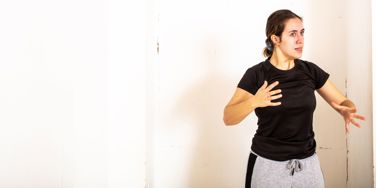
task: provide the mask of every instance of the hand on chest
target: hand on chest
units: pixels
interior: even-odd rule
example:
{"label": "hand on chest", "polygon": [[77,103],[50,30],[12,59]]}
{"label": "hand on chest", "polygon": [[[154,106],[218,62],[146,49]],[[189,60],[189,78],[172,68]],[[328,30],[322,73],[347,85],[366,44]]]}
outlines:
{"label": "hand on chest", "polygon": [[285,111],[289,111],[314,110],[316,103],[314,92],[315,91],[314,82],[310,77],[302,72],[293,72],[295,73],[283,74],[271,74],[267,75],[265,79],[268,83],[272,83],[278,80],[279,84],[273,90],[282,89],[282,98],[276,100],[271,102],[279,102],[283,103],[279,106],[271,107],[264,108],[271,112]]}

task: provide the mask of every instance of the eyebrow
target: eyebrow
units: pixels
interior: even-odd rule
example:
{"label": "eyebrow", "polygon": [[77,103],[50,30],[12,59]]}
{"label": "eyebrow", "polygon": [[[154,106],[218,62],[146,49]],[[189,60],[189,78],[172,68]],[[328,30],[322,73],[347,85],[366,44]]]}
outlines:
{"label": "eyebrow", "polygon": [[[298,30],[293,30],[289,31],[289,33],[294,32],[298,32]],[[304,27],[301,31],[305,31]]]}

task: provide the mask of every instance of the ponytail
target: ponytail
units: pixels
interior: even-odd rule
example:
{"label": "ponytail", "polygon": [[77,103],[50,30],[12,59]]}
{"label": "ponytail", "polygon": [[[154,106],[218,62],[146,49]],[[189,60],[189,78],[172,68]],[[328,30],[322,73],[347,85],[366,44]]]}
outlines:
{"label": "ponytail", "polygon": [[266,57],[271,57],[273,53],[274,46],[271,40],[270,41],[270,37],[267,37],[269,38],[265,40],[266,46],[263,51],[263,55]]}

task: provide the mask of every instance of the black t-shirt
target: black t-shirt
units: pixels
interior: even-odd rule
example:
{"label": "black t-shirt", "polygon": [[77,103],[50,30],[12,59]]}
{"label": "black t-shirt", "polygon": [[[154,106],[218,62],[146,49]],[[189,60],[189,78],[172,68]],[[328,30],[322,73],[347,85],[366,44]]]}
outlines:
{"label": "black t-shirt", "polygon": [[252,151],[261,156],[272,160],[283,161],[293,159],[300,159],[308,157],[315,153],[316,145],[312,124],[314,111],[316,106],[316,99],[314,93],[315,90],[320,88],[324,85],[330,75],[313,63],[297,59],[294,61],[295,65],[291,70],[281,70],[273,66],[268,59],[263,62],[259,63],[248,69],[240,81],[238,87],[243,89],[254,95],[263,84],[265,80],[270,84],[279,80],[279,84],[272,90],[282,89],[282,97],[271,102],[282,102],[279,106],[274,106],[256,108],[255,112],[258,118],[258,128],[252,142]]}

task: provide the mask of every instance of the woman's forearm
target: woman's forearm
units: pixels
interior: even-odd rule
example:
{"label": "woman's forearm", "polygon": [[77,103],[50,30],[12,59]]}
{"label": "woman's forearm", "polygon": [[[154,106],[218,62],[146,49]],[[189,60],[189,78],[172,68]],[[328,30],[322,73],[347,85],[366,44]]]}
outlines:
{"label": "woman's forearm", "polygon": [[241,102],[236,104],[230,105],[225,107],[224,111],[224,115],[223,120],[226,125],[235,125],[239,123],[252,112],[257,108],[256,104],[255,103],[252,99],[252,97],[251,97]]}

